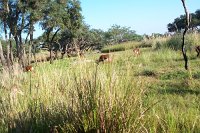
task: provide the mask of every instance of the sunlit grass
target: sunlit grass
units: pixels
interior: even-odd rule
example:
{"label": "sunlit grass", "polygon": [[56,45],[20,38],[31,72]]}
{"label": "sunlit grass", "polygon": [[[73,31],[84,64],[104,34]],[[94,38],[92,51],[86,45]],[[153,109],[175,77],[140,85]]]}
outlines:
{"label": "sunlit grass", "polygon": [[101,52],[106,53],[112,52],[123,51],[135,48],[140,46],[140,44],[142,43],[138,42],[130,41],[132,42],[127,42],[119,44],[117,44],[106,46],[102,49],[101,48]]}
{"label": "sunlit grass", "polygon": [[[87,54],[85,61],[75,57],[71,58],[65,58],[62,60],[56,60],[50,66],[49,62],[34,64],[34,72],[28,73],[18,70],[10,75],[6,71],[0,75],[0,132],[48,132],[53,128],[61,132],[127,132],[168,132],[199,132],[200,112],[200,94],[199,85],[200,87],[199,61],[196,57],[189,61],[190,70],[188,72],[184,70],[181,52],[168,49],[153,50],[152,48],[141,48],[141,54],[137,57],[133,56],[133,51],[127,49],[124,51],[112,53],[114,62],[96,65],[95,61],[99,55],[95,54]],[[194,53],[188,53],[190,58]],[[30,86],[32,91],[30,92]]]}

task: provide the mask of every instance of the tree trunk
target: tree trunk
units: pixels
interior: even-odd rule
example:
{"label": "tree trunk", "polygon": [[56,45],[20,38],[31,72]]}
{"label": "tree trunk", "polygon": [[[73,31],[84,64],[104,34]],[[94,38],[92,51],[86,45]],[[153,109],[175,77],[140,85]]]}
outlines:
{"label": "tree trunk", "polygon": [[28,48],[28,64],[32,63],[31,62],[31,55],[32,51],[33,39],[33,32],[31,27],[30,31],[31,29],[30,36],[30,40]]}
{"label": "tree trunk", "polygon": [[19,52],[19,62],[22,67],[25,67],[26,64],[25,59],[26,56],[25,47],[22,41],[22,37],[20,33],[19,35],[19,42],[20,46],[19,49],[20,47]]}
{"label": "tree trunk", "polygon": [[186,16],[186,24],[185,29],[183,33],[182,44],[182,53],[184,58],[185,64],[185,69],[188,70],[188,58],[186,53],[185,44],[185,35],[188,29],[189,29],[190,19],[188,11],[185,4],[185,0],[181,0],[183,5]]}
{"label": "tree trunk", "polygon": [[68,45],[64,44],[63,44],[61,56],[61,59],[63,59],[66,52],[66,46]]}
{"label": "tree trunk", "polygon": [[10,59],[12,66],[13,64],[14,59],[13,54],[13,49],[11,37],[11,31],[9,34],[9,38],[10,52]]}
{"label": "tree trunk", "polygon": [[10,70],[10,46],[9,46],[7,34],[6,23],[4,23],[4,32],[5,36],[6,46],[7,52],[6,50],[7,54],[6,52],[6,58],[7,66]]}
{"label": "tree trunk", "polygon": [[46,34],[47,38],[46,41],[49,48],[50,55],[49,59],[51,65],[52,63],[52,46],[49,39],[50,34],[53,29],[54,28],[51,28],[47,30]]}
{"label": "tree trunk", "polygon": [[18,59],[19,57],[19,52],[20,50],[19,45],[19,41],[17,36],[15,36],[14,39],[15,39],[16,47],[16,55]]}
{"label": "tree trunk", "polygon": [[36,62],[36,48],[33,44],[32,48],[33,50],[34,62]]}
{"label": "tree trunk", "polygon": [[[52,55],[52,45],[55,37],[58,32],[59,30],[60,32],[60,28],[58,29],[57,30],[54,34],[53,37],[52,37],[50,42],[48,41],[50,46],[50,64],[54,63],[53,62]],[[48,40],[49,40],[49,35],[48,36]],[[50,35],[51,29],[49,33]]]}
{"label": "tree trunk", "polygon": [[32,64],[31,63],[31,56],[32,50],[32,46],[31,41],[28,47],[29,51],[28,49],[28,65]]}
{"label": "tree trunk", "polygon": [[3,52],[3,50],[2,45],[0,40],[0,57],[3,68],[4,67],[6,66],[6,62]]}
{"label": "tree trunk", "polygon": [[32,52],[33,38],[33,29],[32,18],[31,16],[30,25],[30,36],[29,47],[28,60],[28,64],[32,63],[31,62],[31,52],[32,54],[31,50]]}
{"label": "tree trunk", "polygon": [[73,39],[73,44],[74,46],[78,57],[80,58],[80,47],[79,49],[77,45],[77,41],[74,37]]}

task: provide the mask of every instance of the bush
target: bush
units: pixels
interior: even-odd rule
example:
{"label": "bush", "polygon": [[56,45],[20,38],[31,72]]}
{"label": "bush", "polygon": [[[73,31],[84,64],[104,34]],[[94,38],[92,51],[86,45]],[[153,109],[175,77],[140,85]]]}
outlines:
{"label": "bush", "polygon": [[[169,39],[166,43],[165,47],[170,48],[174,50],[181,50],[182,44],[182,34],[178,34],[174,36]],[[188,50],[192,50],[192,48],[196,45],[198,45],[198,43],[200,40],[200,36],[197,34],[187,34],[185,40],[186,49]]]}
{"label": "bush", "polygon": [[164,46],[166,42],[167,38],[154,38],[156,39],[145,40],[143,41],[140,47],[151,47],[155,50],[159,49],[163,47],[164,47]]}
{"label": "bush", "polygon": [[182,36],[179,34],[178,34],[174,36],[169,39],[166,44],[165,47],[175,50],[180,50],[181,49],[182,41]]}

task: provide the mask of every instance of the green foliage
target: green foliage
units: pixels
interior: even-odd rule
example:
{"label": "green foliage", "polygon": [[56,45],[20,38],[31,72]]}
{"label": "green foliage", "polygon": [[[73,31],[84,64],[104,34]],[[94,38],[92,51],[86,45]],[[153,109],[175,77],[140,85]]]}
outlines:
{"label": "green foliage", "polygon": [[107,32],[105,37],[106,37],[107,42],[115,44],[121,41],[123,42],[124,40],[127,41],[138,41],[142,40],[142,38],[139,34],[138,36],[135,31],[130,29],[130,27],[123,27],[119,25],[113,25],[112,27],[111,25],[111,29],[110,27]]}
{"label": "green foliage", "polygon": [[154,38],[156,39],[143,40],[141,46],[139,47],[152,47],[152,49],[157,50],[163,48],[166,44],[167,38]]}
{"label": "green foliage", "polygon": [[178,34],[174,36],[169,39],[166,44],[166,47],[174,50],[181,50],[182,42],[182,36],[179,34]]}
{"label": "green foliage", "polygon": [[[169,33],[170,32],[180,32],[183,28],[184,30],[186,22],[185,19],[186,19],[185,15],[181,15],[181,16],[176,18],[175,20],[174,18],[174,22],[170,23],[167,25]],[[199,27],[197,26],[200,26],[200,20],[199,13],[199,9],[194,13],[189,14],[191,15],[191,18],[190,27],[192,30]]]}
{"label": "green foliage", "polygon": [[[182,35],[178,34],[174,36],[167,40],[165,47],[170,48],[174,50],[181,50],[182,44]],[[199,44],[200,39],[199,34],[187,34],[185,40],[186,49],[191,51],[194,47],[195,46]]]}

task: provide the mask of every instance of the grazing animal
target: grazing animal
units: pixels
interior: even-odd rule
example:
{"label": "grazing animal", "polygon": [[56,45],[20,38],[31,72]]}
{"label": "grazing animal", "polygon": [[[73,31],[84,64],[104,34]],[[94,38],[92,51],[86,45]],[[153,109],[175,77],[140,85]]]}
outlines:
{"label": "grazing animal", "polygon": [[32,71],[34,70],[33,66],[29,65],[25,67],[25,71],[27,72]]}
{"label": "grazing animal", "polygon": [[102,63],[107,62],[112,62],[112,57],[108,54],[102,54],[104,55],[100,55],[99,59],[95,62],[98,64],[100,62],[104,62]]}
{"label": "grazing animal", "polygon": [[133,48],[134,55],[138,56],[140,53],[140,49],[139,48],[135,48],[134,50]]}
{"label": "grazing animal", "polygon": [[195,50],[196,50],[197,54],[197,58],[199,56],[200,52],[200,46],[196,46]]}

